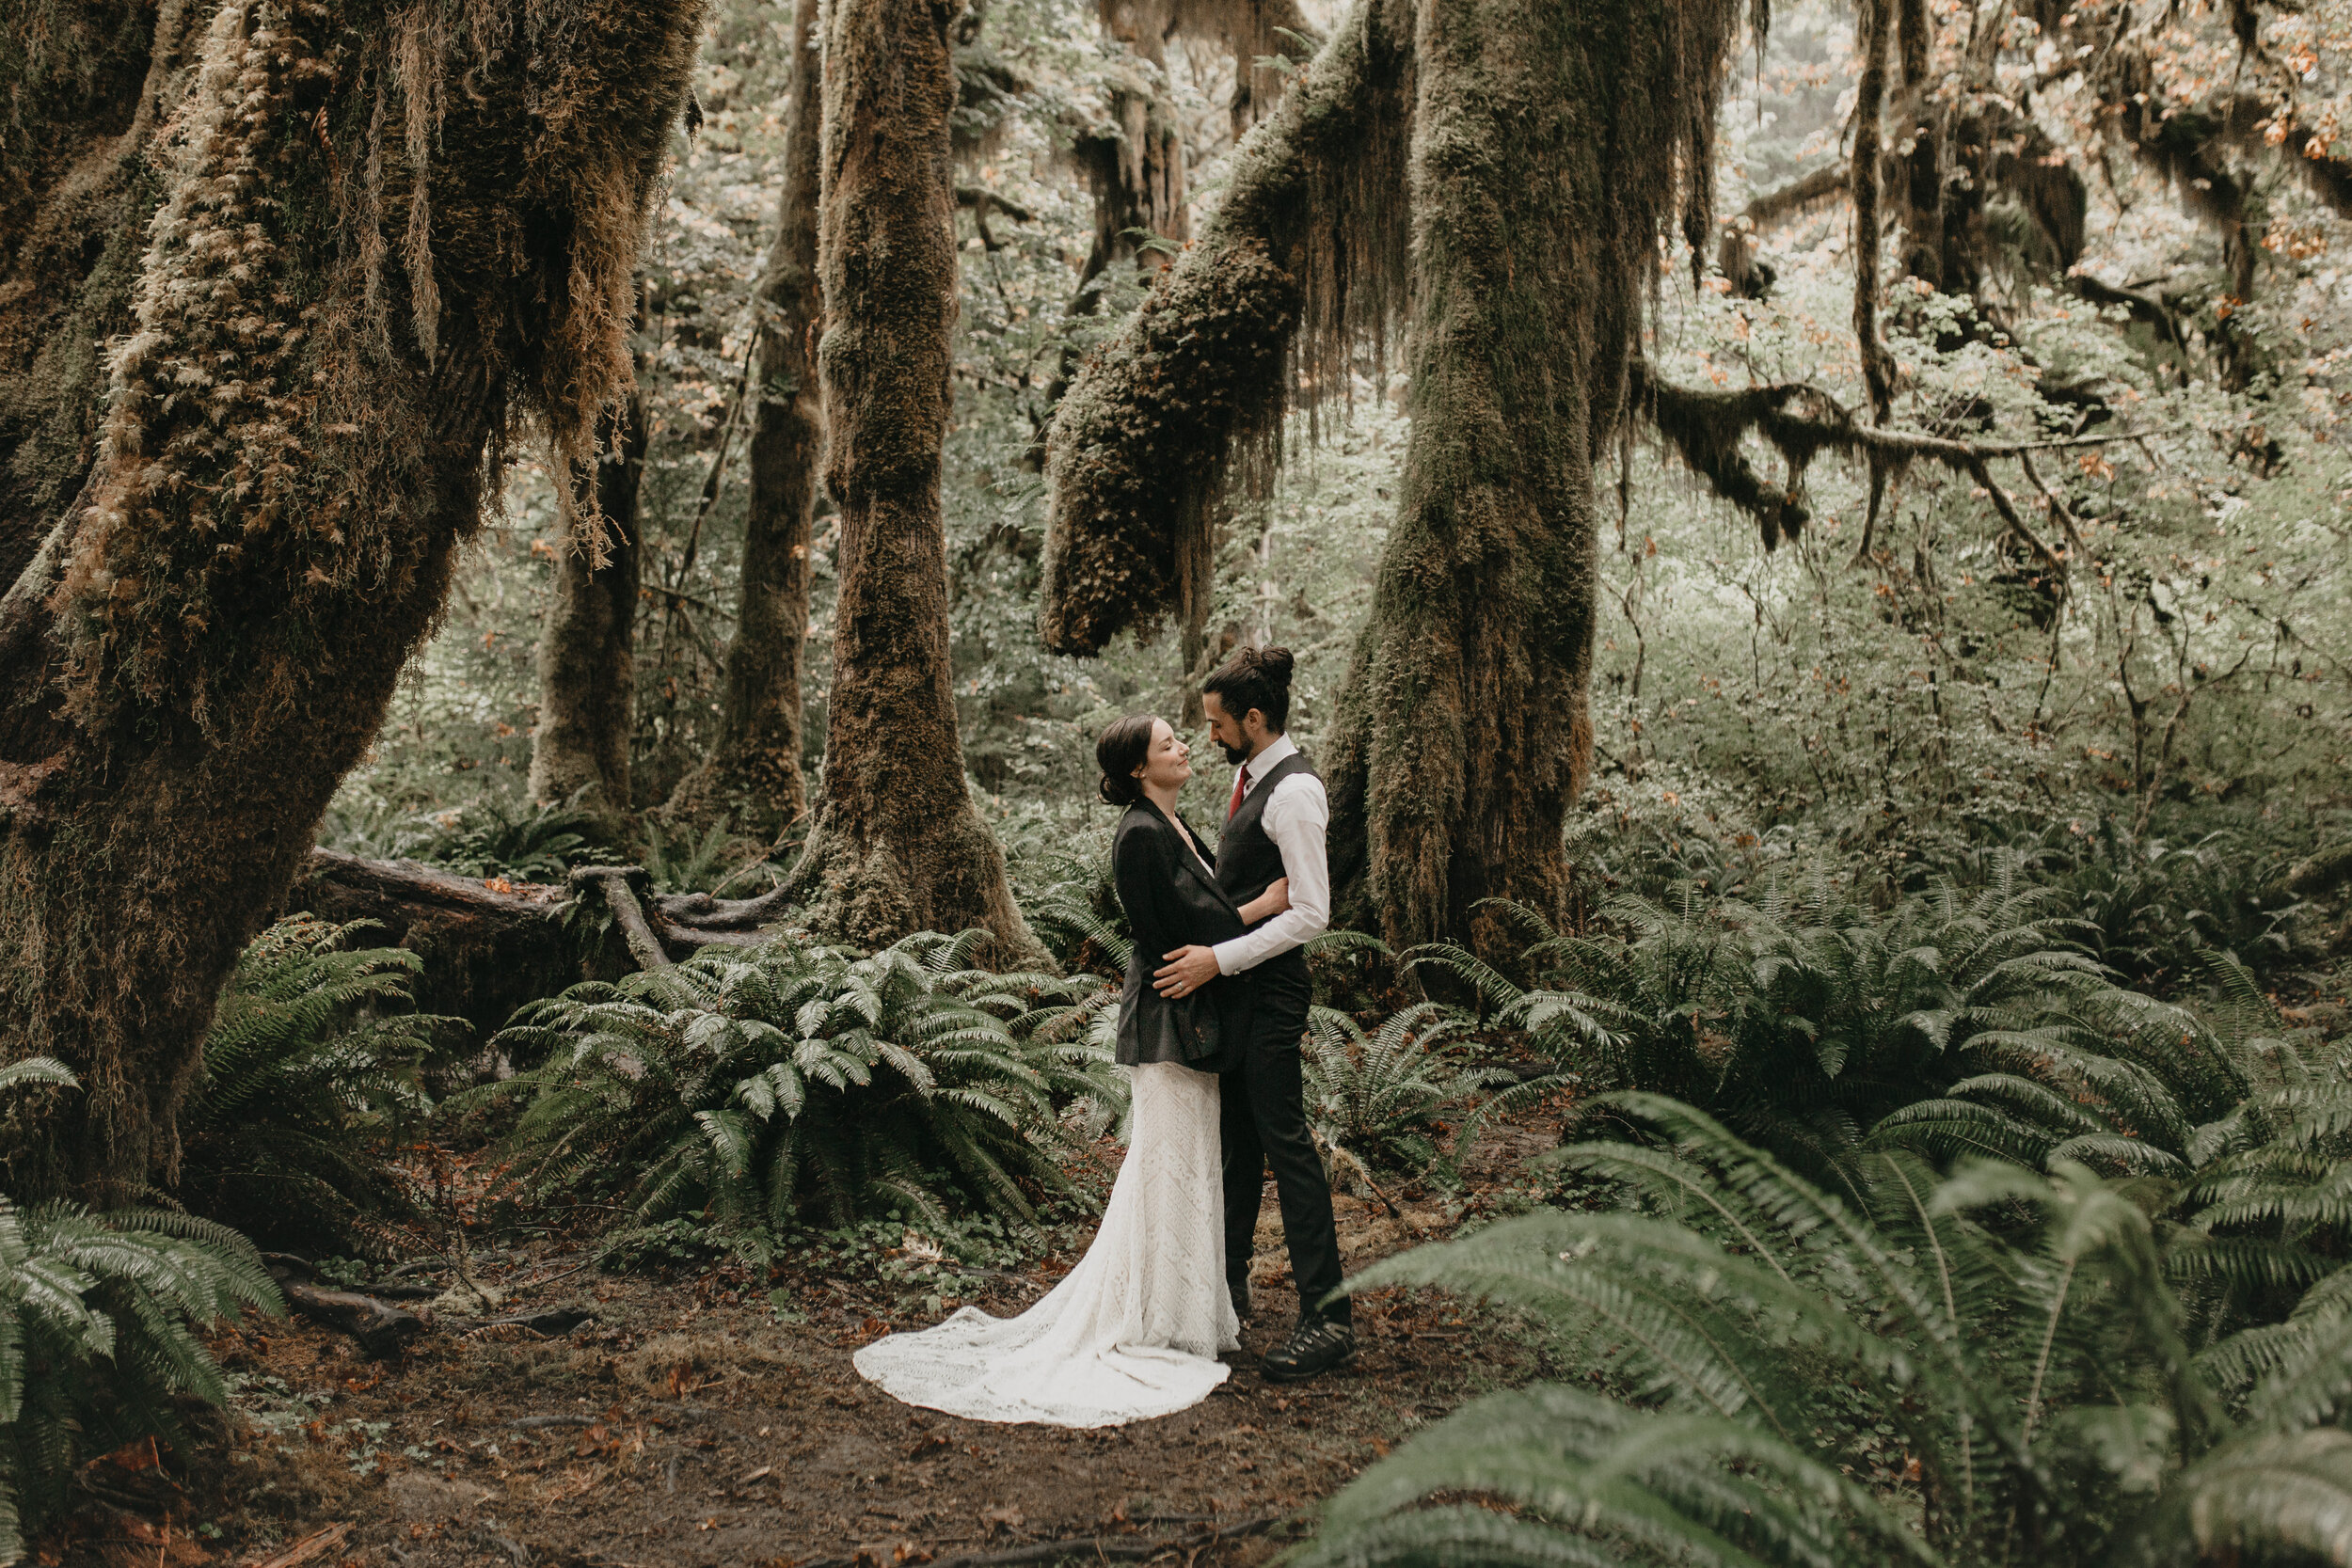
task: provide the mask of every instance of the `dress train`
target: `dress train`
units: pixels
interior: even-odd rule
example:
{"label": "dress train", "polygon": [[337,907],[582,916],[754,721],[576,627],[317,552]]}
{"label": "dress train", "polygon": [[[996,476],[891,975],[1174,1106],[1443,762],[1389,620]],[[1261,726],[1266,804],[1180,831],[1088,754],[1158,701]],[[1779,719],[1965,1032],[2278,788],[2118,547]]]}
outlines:
{"label": "dress train", "polygon": [[1051,1291],[1020,1316],[1002,1321],[967,1307],[928,1330],[888,1336],[861,1349],[852,1359],[858,1372],[904,1402],[977,1419],[1087,1428],[1119,1425],[1178,1412],[1200,1402],[1231,1374],[1216,1354],[1238,1348],[1238,1323],[1224,1282],[1218,1079],[1171,1062],[1133,1067],[1132,1138],[1093,1242],[1082,1259]]}

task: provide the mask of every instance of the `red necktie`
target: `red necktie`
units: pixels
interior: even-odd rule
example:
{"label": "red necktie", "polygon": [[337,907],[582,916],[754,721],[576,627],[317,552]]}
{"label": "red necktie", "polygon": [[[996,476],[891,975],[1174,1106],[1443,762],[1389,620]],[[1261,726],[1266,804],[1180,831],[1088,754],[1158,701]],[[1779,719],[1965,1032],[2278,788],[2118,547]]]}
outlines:
{"label": "red necktie", "polygon": [[1228,817],[1229,821],[1239,809],[1246,796],[1248,780],[1248,769],[1246,766],[1238,769],[1234,789],[1229,807]]}

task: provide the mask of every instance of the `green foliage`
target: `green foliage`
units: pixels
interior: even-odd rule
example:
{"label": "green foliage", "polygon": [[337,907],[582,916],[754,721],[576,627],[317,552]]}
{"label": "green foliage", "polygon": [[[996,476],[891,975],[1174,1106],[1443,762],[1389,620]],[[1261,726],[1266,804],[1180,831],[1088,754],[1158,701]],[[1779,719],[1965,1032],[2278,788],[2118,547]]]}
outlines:
{"label": "green foliage", "polygon": [[[94,1213],[75,1204],[50,1203],[22,1211],[0,1196],[0,1565],[20,1560],[25,1534],[63,1506],[73,1469],[89,1458],[151,1435],[180,1446],[189,1439],[178,1406],[186,1398],[220,1404],[229,1391],[195,1330],[249,1307],[275,1313],[283,1309],[278,1293],[249,1242],[220,1225],[175,1212],[134,1209]],[[0,1093],[30,1082],[73,1088],[74,1077],[55,1061],[36,1057],[0,1068]]]}
{"label": "green foliage", "polygon": [[[1562,934],[1523,908],[1498,906],[1534,937],[1519,966],[1539,983],[1526,989],[1463,948],[1438,944],[1407,955],[1413,965],[1445,970],[1477,991],[1501,1025],[1518,1027],[1597,1089],[1643,1089],[1703,1106],[1746,1137],[1818,1180],[1833,1179],[1883,1119],[1960,1083],[2027,1095],[2040,1102],[2095,1085],[2131,1124],[2085,1127],[2110,1139],[2068,1149],[2068,1158],[2128,1163],[2149,1146],[2178,1150],[2188,1128],[2146,1057],[2158,1054],[2151,1032],[2178,1026],[2176,1016],[2120,989],[2073,943],[2051,891],[2027,885],[2019,858],[2004,853],[1978,889],[1943,881],[1880,912],[1842,896],[1824,879],[1767,869],[1745,898],[1685,879],[1658,901],[1625,895],[1607,904],[1592,935]],[[1966,1145],[1965,1137],[1921,1113],[1913,1137],[1940,1154]],[[2169,1143],[2132,1143],[2163,1132]]]}
{"label": "green foliage", "polygon": [[410,986],[422,962],[415,954],[394,947],[353,948],[350,939],[373,922],[339,926],[300,913],[271,926],[241,955],[205,1042],[202,1068],[178,1121],[183,1148],[175,1196],[190,1208],[274,1245],[313,1253],[382,1248],[382,1226],[415,1215],[412,1196],[386,1158],[400,1131],[430,1108],[419,1076],[439,1041],[465,1033],[463,1020],[414,1014]]}
{"label": "green foliage", "polygon": [[697,838],[684,835],[674,845],[657,823],[647,821],[642,862],[656,890],[671,894],[700,892],[718,896],[751,896],[761,890],[753,882],[764,875],[772,880],[781,876],[781,868],[755,852],[747,859],[740,852],[742,843],[732,836],[726,824],[713,824]]}
{"label": "green foliage", "polygon": [[1089,1101],[1108,1113],[1120,1100],[1101,1037],[1100,982],[969,969],[977,932],[953,939],[925,932],[869,957],[781,939],[751,950],[710,947],[685,962],[609,984],[586,984],[526,1009],[499,1040],[544,1065],[480,1094],[531,1098],[516,1132],[525,1179],[539,1194],[617,1195],[643,1225],[693,1212],[756,1257],[810,1208],[835,1225],[895,1209],[937,1225],[963,1203],[1031,1224],[1036,1195],[1075,1192],[1058,1161],[1071,1145],[1057,1102]]}
{"label": "green foliage", "polygon": [[415,857],[468,876],[559,883],[574,863],[610,860],[610,850],[599,854],[594,816],[573,804],[510,806],[487,796],[464,810],[433,818],[438,832],[423,841]]}
{"label": "green foliage", "polygon": [[2311,908],[2283,890],[2283,858],[2252,852],[2238,834],[2218,830],[2180,847],[2159,839],[2137,839],[2110,815],[2101,816],[2096,832],[2075,840],[2067,866],[2051,879],[2089,948],[2103,961],[2142,986],[2181,983],[2196,978],[2207,955],[2223,952],[2259,971],[2270,971],[2297,953],[2298,921]]}
{"label": "green foliage", "polygon": [[1391,1260],[1359,1275],[1359,1288],[1433,1282],[1506,1302],[1541,1321],[1578,1381],[1494,1395],[1469,1406],[1375,1466],[1334,1500],[1303,1565],[1440,1562],[2050,1565],[2188,1560],[2194,1553],[2352,1554],[2352,1443],[2328,1425],[2352,1389],[2352,1332],[2313,1338],[2293,1372],[2260,1384],[2234,1423],[2192,1364],[2152,1224],[2127,1194],[2072,1164],[2042,1176],[1987,1162],[1941,1180],[1913,1155],[1876,1151],[1855,1162],[1850,1205],[1695,1110],[1654,1095],[1619,1095],[1609,1108],[1653,1141],[1581,1143],[1554,1158],[1624,1195],[1612,1213],[1541,1212]]}
{"label": "green foliage", "polygon": [[573,863],[612,863],[616,858],[594,815],[575,804],[537,804],[495,791],[477,794],[459,808],[405,812],[382,796],[341,797],[323,830],[322,841],[343,851],[375,859],[413,859],[466,876],[560,883]]}
{"label": "green foliage", "polygon": [[[1468,1154],[1483,1119],[1523,1105],[1573,1081],[1570,1075],[1549,1074],[1523,1083],[1510,1070],[1469,1063],[1470,1019],[1438,1003],[1422,1003],[1395,1011],[1368,1032],[1343,1012],[1321,1006],[1311,1009],[1302,1060],[1305,1108],[1314,1134],[1337,1167],[1373,1182],[1375,1170],[1421,1172],[1455,1168]],[[1451,1149],[1440,1148],[1441,1116],[1455,1110],[1466,1114]],[[1498,1096],[1484,1092],[1505,1083],[1513,1086]]]}

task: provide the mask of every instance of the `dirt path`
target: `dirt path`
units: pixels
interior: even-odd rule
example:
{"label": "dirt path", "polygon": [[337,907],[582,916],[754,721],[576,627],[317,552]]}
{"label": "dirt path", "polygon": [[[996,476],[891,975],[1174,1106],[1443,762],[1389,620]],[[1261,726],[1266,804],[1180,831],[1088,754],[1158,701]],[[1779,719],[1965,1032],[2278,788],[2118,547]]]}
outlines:
{"label": "dirt path", "polygon": [[[1172,1542],[1188,1568],[1263,1562],[1296,1535],[1298,1520],[1414,1428],[1486,1391],[1535,1376],[1540,1354],[1507,1323],[1427,1292],[1385,1292],[1358,1302],[1359,1354],[1353,1366],[1306,1386],[1268,1386],[1254,1368],[1296,1315],[1270,1186],[1260,1229],[1258,1307],[1231,1379],[1203,1404],[1171,1418],[1096,1432],[974,1422],[897,1403],[858,1378],[850,1355],[877,1334],[935,1321],[942,1311],[879,1280],[796,1277],[782,1282],[787,1323],[738,1269],[668,1282],[581,1274],[529,1306],[575,1301],[597,1316],[560,1339],[504,1330],[428,1340],[396,1363],[367,1360],[348,1339],[297,1320],[250,1324],[217,1342],[261,1433],[226,1470],[158,1497],[166,1525],[100,1509],[42,1558],[49,1562],[399,1565],[403,1568],[712,1564],[885,1565],[1001,1554],[1067,1540],[1073,1555],[1139,1558]],[[1376,1205],[1339,1198],[1343,1252],[1355,1268],[1420,1239]],[[961,1298],[1001,1316],[1033,1302],[1076,1259],[1074,1247]],[[1557,1136],[1544,1121],[1499,1131],[1478,1164],[1492,1178]],[[1444,1234],[1466,1217],[1407,1186],[1403,1207],[1422,1234]],[[484,1275],[520,1283],[551,1272],[546,1258],[521,1252]]]}

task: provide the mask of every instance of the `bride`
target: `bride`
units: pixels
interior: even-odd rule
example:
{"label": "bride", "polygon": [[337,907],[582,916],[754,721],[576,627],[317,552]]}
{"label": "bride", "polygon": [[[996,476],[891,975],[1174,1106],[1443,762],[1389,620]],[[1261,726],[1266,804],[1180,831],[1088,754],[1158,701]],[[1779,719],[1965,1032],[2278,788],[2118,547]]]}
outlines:
{"label": "bride", "polygon": [[1133,715],[1111,723],[1097,742],[1102,798],[1126,809],[1114,839],[1115,881],[1135,939],[1120,1003],[1117,1059],[1132,1072],[1131,1141],[1093,1242],[1082,1260],[1044,1297],[1019,1317],[1000,1321],[968,1307],[929,1330],[885,1337],[856,1353],[857,1370],[902,1402],[977,1419],[1099,1428],[1170,1414],[1197,1403],[1230,1374],[1216,1354],[1238,1348],[1238,1318],[1224,1278],[1218,1072],[1247,1037],[1247,986],[1223,978],[1180,1000],[1162,997],[1150,984],[1152,969],[1188,944],[1213,945],[1287,908],[1287,880],[1238,909],[1219,887],[1200,840],[1178,815],[1178,793],[1191,775],[1187,748],[1165,720]]}

